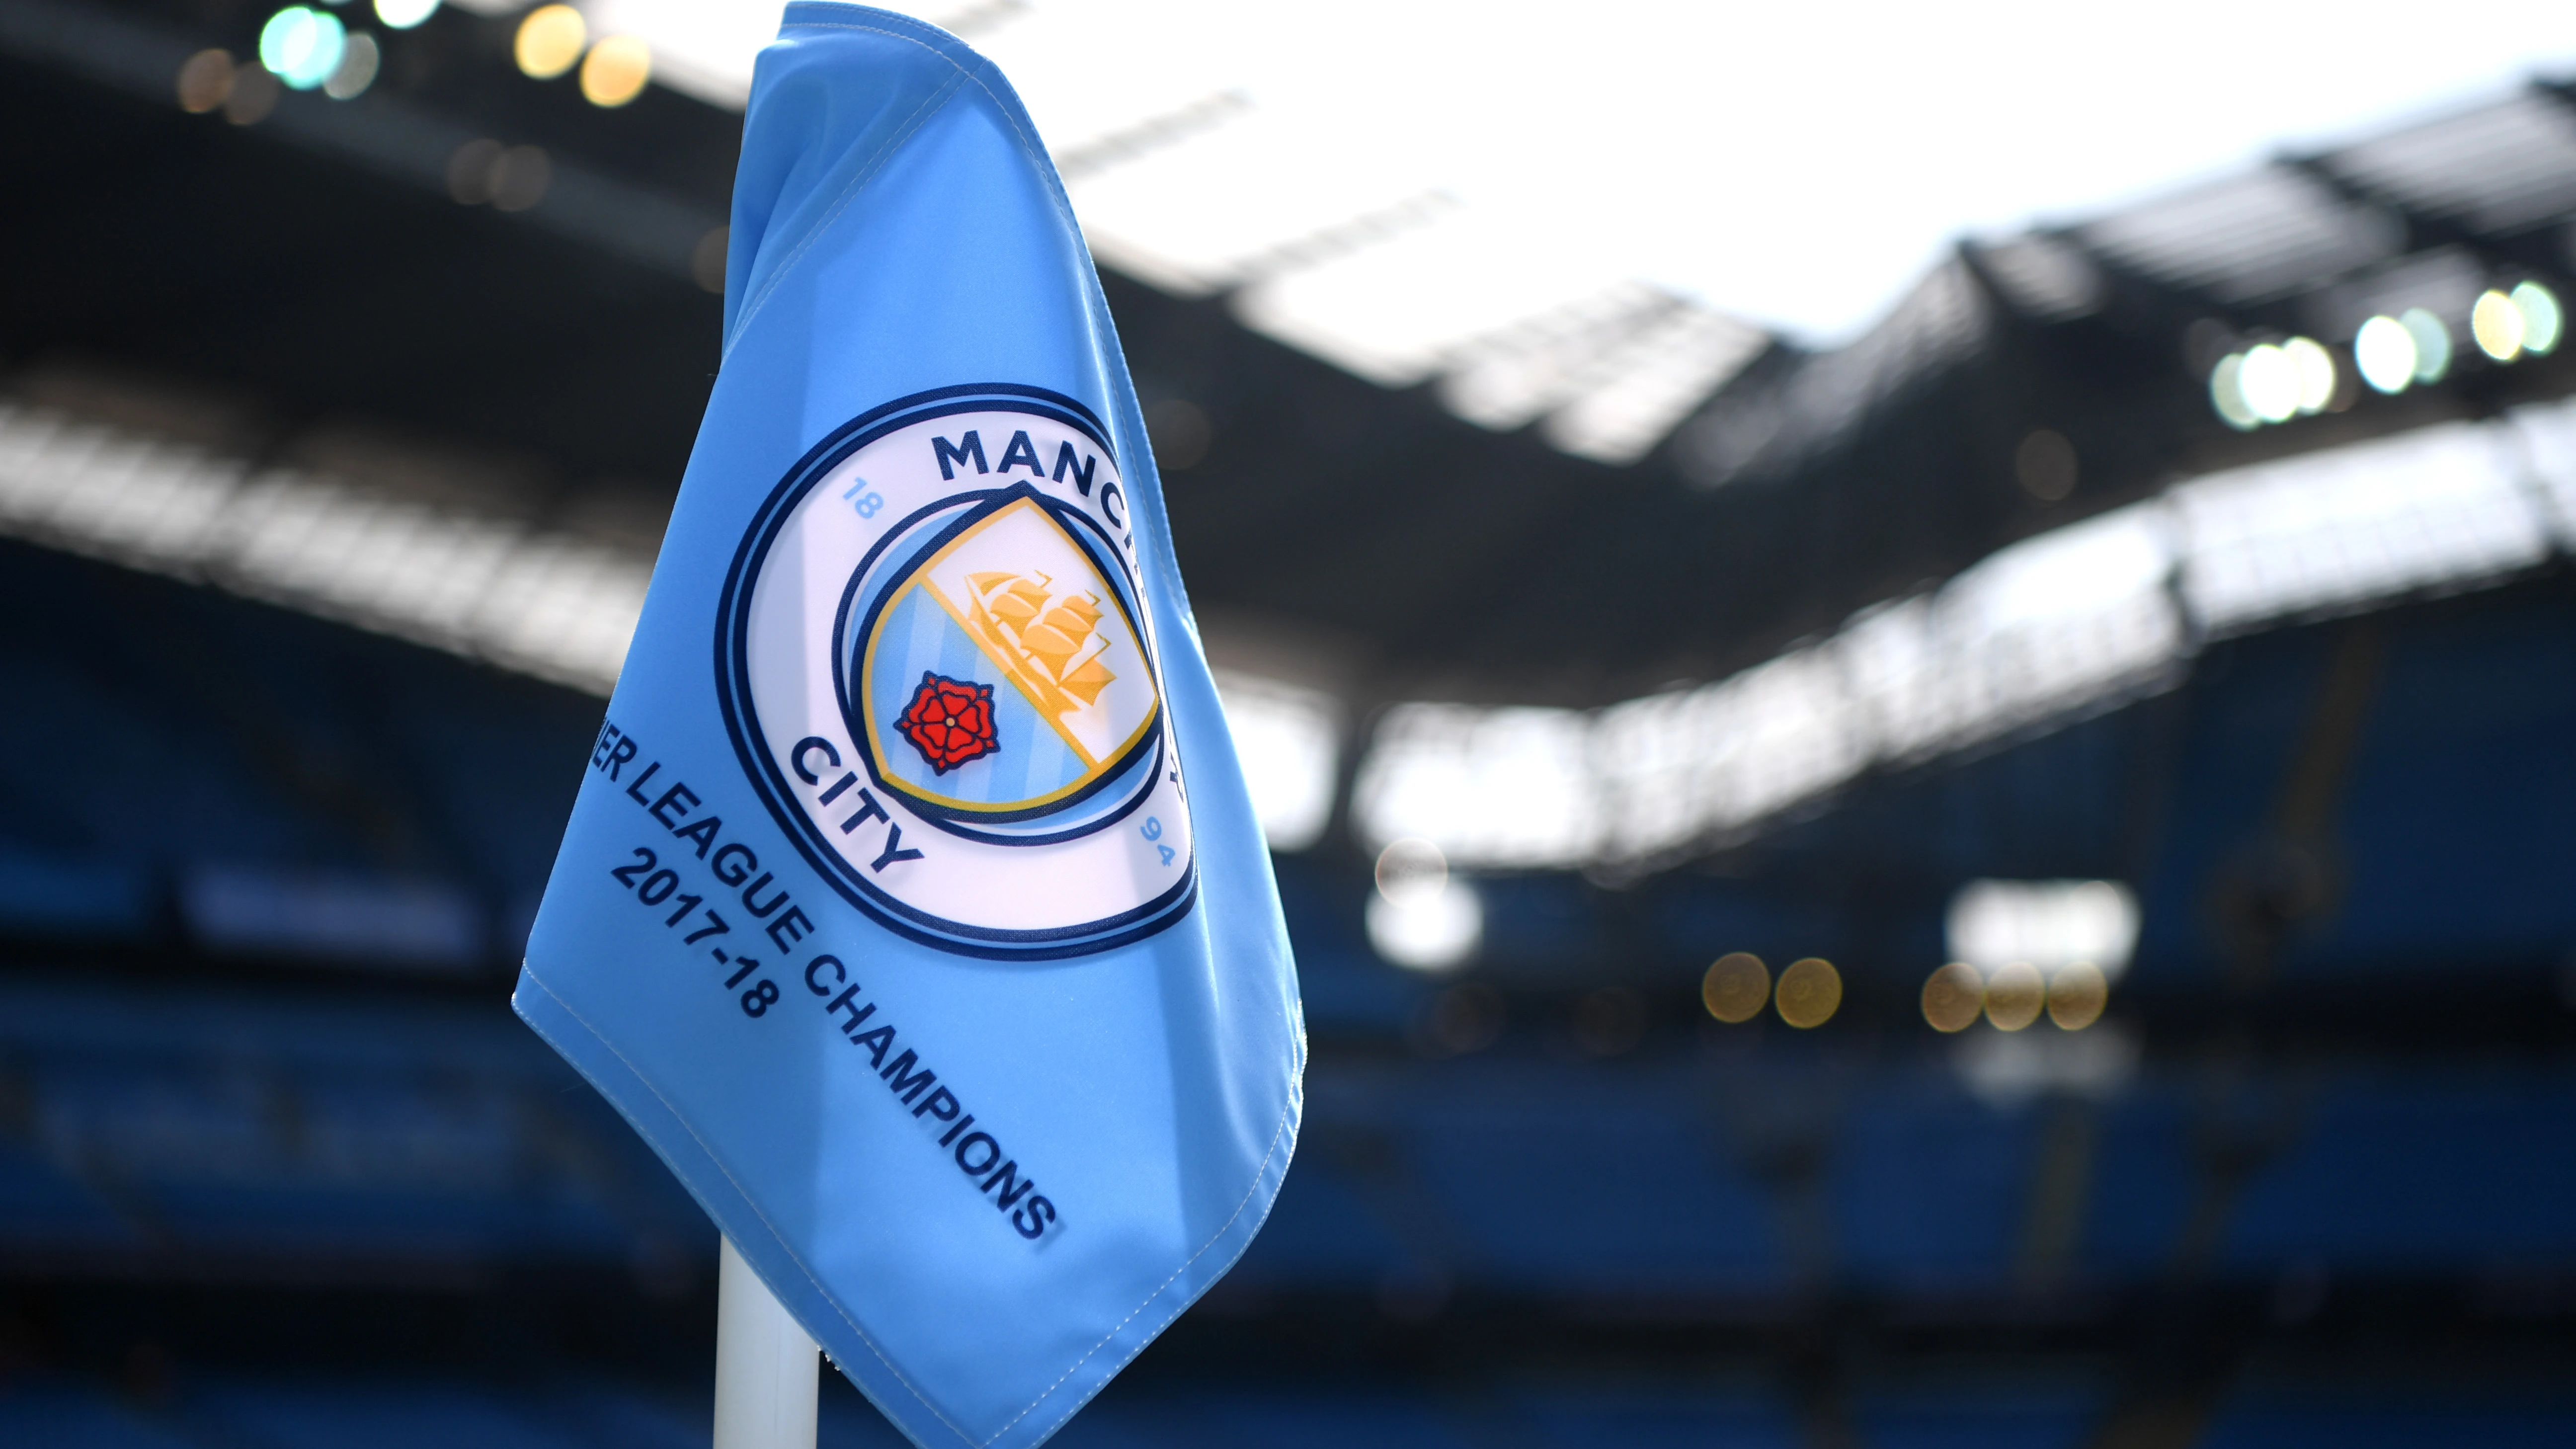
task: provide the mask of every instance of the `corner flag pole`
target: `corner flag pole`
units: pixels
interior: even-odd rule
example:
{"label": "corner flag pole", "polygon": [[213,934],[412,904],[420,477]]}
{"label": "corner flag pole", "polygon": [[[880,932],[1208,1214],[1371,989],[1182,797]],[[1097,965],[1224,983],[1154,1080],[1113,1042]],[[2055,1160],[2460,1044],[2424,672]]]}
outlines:
{"label": "corner flag pole", "polygon": [[728,1238],[721,1244],[713,1449],[815,1449],[819,1350],[738,1253]]}

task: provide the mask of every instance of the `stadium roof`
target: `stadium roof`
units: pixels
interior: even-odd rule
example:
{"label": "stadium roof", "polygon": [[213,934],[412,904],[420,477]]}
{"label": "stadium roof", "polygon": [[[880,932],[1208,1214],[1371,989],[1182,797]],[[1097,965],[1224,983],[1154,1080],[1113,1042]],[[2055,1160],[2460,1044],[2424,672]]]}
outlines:
{"label": "stadium roof", "polygon": [[[1441,352],[1431,385],[1390,390],[1276,342],[1337,356],[1305,312],[1262,313],[1272,283],[1398,262],[1439,228],[1407,221],[1300,252],[1286,272],[1186,278],[1113,239],[1107,202],[1088,212],[1103,250],[1159,285],[1106,276],[1150,416],[1195,600],[1219,661],[1320,693],[1270,692],[1307,724],[1425,700],[1586,710],[1542,717],[1396,713],[1392,741],[1495,718],[1582,729],[1792,694],[1793,661],[1908,658],[1944,681],[1976,664],[1985,703],[1905,695],[1908,736],[1781,728],[1830,755],[1768,784],[1709,786],[1688,827],[1596,849],[1645,856],[1742,827],[1861,768],[1997,737],[2155,679],[2226,609],[2196,596],[2167,608],[2132,589],[2134,638],[2062,677],[1986,657],[1967,623],[2007,594],[2020,621],[2084,613],[2045,579],[2211,577],[2202,503],[2271,461],[2313,452],[2321,480],[2387,472],[2323,459],[2416,458],[2445,478],[2533,429],[2531,408],[2576,390],[2569,353],[2488,358],[2471,337],[2477,299],[2533,280],[2566,296],[2576,192],[2576,103],[2543,83],[2080,221],[1954,247],[1879,324],[1844,347],[1802,350],[1639,280],[1612,281]],[[383,79],[349,102],[290,92],[248,126],[171,104],[187,56],[256,28],[257,8],[14,0],[0,7],[0,116],[58,143],[0,164],[28,219],[0,241],[11,275],[47,278],[0,301],[15,407],[1,428],[11,530],[220,582],[594,689],[610,680],[713,362],[713,303],[694,280],[721,212],[738,122],[666,91],[608,113],[509,68],[510,22],[449,13],[389,41]],[[2297,336],[2321,343],[2333,386],[2271,426],[2224,418],[2210,387],[2225,365]],[[1171,135],[1122,130],[1058,149],[1079,199],[1252,118],[1220,90]],[[2358,383],[2353,345],[2367,318],[2421,312],[2452,359],[2442,376],[2385,396]],[[461,157],[491,162],[503,143],[534,152],[550,184],[515,210],[455,187]],[[2529,566],[2522,544],[2417,567],[2329,596],[2368,600]],[[1567,455],[1565,430],[1677,417],[1671,436],[1626,467]],[[2340,538],[2343,482],[2287,487],[2322,537]],[[2525,532],[2473,487],[2456,502],[2479,535]],[[1470,857],[1570,860],[1597,848],[1503,843]],[[1380,766],[1362,824],[1410,819]],[[1727,375],[1654,361],[1742,349]],[[2296,601],[2248,606],[2247,620],[2297,614]]]}
{"label": "stadium roof", "polygon": [[[1505,431],[1535,422],[1548,442],[1584,458],[1630,463],[1773,343],[1847,339],[1881,318],[1948,239],[2103,203],[2247,157],[2286,134],[2345,130],[2576,53],[2576,27],[2552,7],[2482,2],[2398,49],[2295,13],[2207,3],[2167,7],[2150,34],[2113,13],[2090,19],[1993,0],[1945,9],[1929,23],[1894,9],[1865,19],[1876,43],[1853,38],[1848,14],[1794,10],[1758,19],[1652,0],[1610,6],[1573,25],[1548,10],[1394,4],[1174,5],[1161,0],[933,0],[896,6],[966,35],[1001,64],[1032,107],[1102,261],[1177,296],[1225,295],[1246,324],[1388,387],[1433,382],[1459,416]],[[784,0],[583,0],[593,30],[648,40],[666,84],[739,110]],[[2171,81],[2203,61],[2214,39],[2242,57],[2297,54],[2259,89],[2216,105],[2172,103]],[[2138,244],[2227,232],[2280,198],[2242,193],[2149,209]],[[2304,275],[2327,257],[2295,254],[2300,225],[2335,227],[2338,217],[2291,203],[2283,235],[2242,240]],[[1818,92],[1807,66],[1823,56],[1867,106]],[[470,9],[507,16],[528,0],[462,0]]]}
{"label": "stadium roof", "polygon": [[2499,421],[2454,423],[2199,477],[2149,499],[2008,547],[1941,585],[1864,611],[1835,633],[1720,681],[1588,711],[1419,703],[1394,707],[1380,723],[1354,789],[1353,820],[1367,842],[1428,838],[1459,863],[1492,867],[1645,866],[1725,845],[1868,774],[1959,754],[2102,710],[2179,682],[2205,640],[2501,582],[2576,557],[2576,403],[2515,410]]}

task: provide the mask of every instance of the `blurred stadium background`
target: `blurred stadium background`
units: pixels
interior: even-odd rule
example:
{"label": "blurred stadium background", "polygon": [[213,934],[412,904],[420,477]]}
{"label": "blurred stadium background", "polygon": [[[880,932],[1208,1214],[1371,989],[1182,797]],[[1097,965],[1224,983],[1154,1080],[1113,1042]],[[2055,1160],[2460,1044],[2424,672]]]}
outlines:
{"label": "blurred stadium background", "polygon": [[[1092,237],[1151,421],[1182,559],[1271,836],[1314,1043],[1305,1150],[1246,1262],[1065,1433],[1067,1445],[2063,1447],[2566,1445],[2576,1429],[2576,349],[2559,346],[2576,256],[2576,93],[2544,68],[2164,190],[1950,243],[1797,318],[1546,229],[1414,153],[1318,141],[1386,118],[1210,63],[1188,13],[979,0],[921,12],[991,50],[1029,94]],[[221,0],[0,0],[0,700],[0,1442],[26,1445],[543,1448],[704,1443],[715,1235],[633,1134],[507,1013],[504,994],[714,371],[724,216],[759,5],[398,0],[307,9]],[[1831,202],[1752,213],[1734,223],[1849,251]],[[824,1443],[890,1444],[890,1430],[830,1377]]]}

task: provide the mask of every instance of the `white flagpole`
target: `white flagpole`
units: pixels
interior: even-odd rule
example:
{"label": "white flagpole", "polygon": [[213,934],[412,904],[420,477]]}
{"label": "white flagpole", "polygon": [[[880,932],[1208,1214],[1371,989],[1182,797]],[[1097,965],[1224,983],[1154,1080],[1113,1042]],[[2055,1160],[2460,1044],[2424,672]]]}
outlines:
{"label": "white flagpole", "polygon": [[815,1449],[819,1349],[775,1298],[727,1239],[721,1247],[713,1449]]}

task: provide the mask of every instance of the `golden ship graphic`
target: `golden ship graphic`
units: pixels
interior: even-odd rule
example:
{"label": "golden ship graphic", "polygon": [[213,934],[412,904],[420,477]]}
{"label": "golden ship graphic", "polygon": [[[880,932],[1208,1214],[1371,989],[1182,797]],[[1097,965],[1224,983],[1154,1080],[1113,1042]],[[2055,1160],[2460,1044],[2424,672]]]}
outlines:
{"label": "golden ship graphic", "polygon": [[987,571],[967,575],[971,593],[963,623],[976,640],[1044,714],[1058,718],[1097,703],[1102,690],[1118,677],[1102,662],[1110,643],[1096,636],[1101,615],[1099,596],[1072,589],[1056,592],[1053,577],[1043,572]]}

